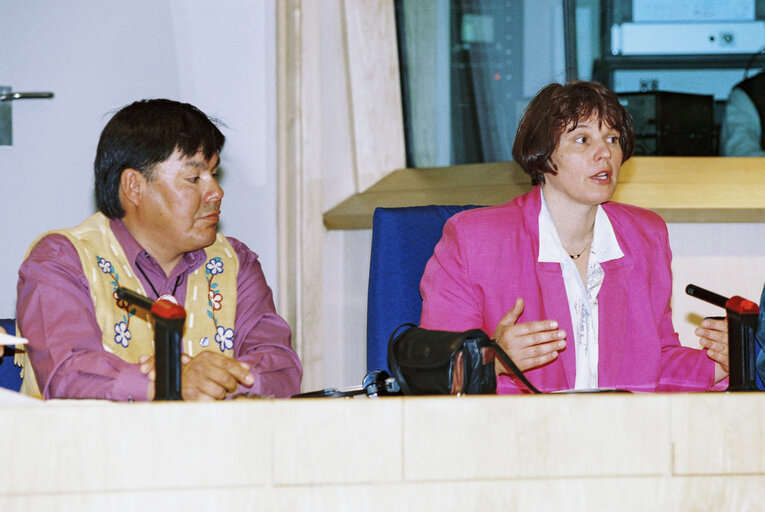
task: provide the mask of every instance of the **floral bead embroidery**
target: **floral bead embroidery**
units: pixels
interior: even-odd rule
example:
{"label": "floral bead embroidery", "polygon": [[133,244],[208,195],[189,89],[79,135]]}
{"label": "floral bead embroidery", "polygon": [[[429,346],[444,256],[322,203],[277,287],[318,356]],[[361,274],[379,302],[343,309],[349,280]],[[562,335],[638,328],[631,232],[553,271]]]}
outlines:
{"label": "floral bead embroidery", "polygon": [[220,346],[221,353],[222,352],[233,349],[233,339],[234,333],[233,329],[222,326],[217,326],[217,332],[215,338],[216,341]]}
{"label": "floral bead embroidery", "polygon": [[113,273],[113,269],[112,264],[108,261],[104,259],[97,256],[97,262],[99,267],[102,271],[103,272],[109,274]]}
{"label": "floral bead embroidery", "polygon": [[127,328],[127,323],[124,321],[116,323],[114,328],[115,332],[114,339],[116,343],[121,345],[127,349],[130,340],[132,336],[130,332]]}
{"label": "floral bead embroidery", "polygon": [[129,302],[124,299],[120,298],[116,290],[114,291],[113,292],[113,297],[115,300],[119,308],[127,310],[129,306]]}
{"label": "floral bead embroidery", "polygon": [[223,263],[220,257],[216,257],[211,259],[210,259],[206,265],[206,273],[209,274],[215,275],[223,273]]}
{"label": "floral bead embroidery", "polygon": [[[216,328],[215,340],[219,345],[221,352],[233,349],[234,330],[218,324],[215,312],[220,310],[223,306],[224,294],[218,288],[218,283],[213,282],[215,277],[224,272],[224,263],[220,257],[213,257],[205,264],[205,273],[208,286],[208,307],[207,314],[213,321]],[[209,345],[209,339],[203,338],[200,343],[203,347]]]}
{"label": "floral bead embroidery", "polygon": [[130,318],[136,314],[136,308],[130,309],[129,303],[118,296],[117,291],[119,287],[119,274],[114,271],[114,267],[111,262],[96,255],[97,263],[102,272],[110,276],[113,289],[113,297],[118,308],[123,310],[128,314],[123,316],[122,321],[115,323],[114,328],[115,334],[114,339],[115,343],[127,348],[132,335],[129,329]]}
{"label": "floral bead embroidery", "polygon": [[208,295],[209,297],[209,303],[214,311],[218,311],[221,307],[222,295],[214,291],[210,290]]}

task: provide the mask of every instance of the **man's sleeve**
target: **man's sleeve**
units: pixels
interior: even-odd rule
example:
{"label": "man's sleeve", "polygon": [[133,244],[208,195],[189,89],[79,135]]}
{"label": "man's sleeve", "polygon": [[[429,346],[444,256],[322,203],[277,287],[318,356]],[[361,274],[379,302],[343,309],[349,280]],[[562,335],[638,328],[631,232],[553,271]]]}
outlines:
{"label": "man's sleeve", "polygon": [[235,336],[234,357],[238,360],[249,364],[256,382],[249,389],[240,385],[239,393],[249,393],[264,396],[287,398],[299,393],[302,376],[302,367],[298,357],[291,345],[291,331],[289,325],[276,313],[271,290],[267,283],[257,256],[243,243],[235,239],[229,238],[239,258],[239,272],[237,280],[237,308],[235,324]]}
{"label": "man's sleeve", "polygon": [[148,377],[140,373],[139,365],[129,363],[103,349],[102,332],[96,321],[95,312],[88,285],[76,250],[64,235],[48,235],[34,248],[19,270],[17,305],[17,320],[21,334],[30,341],[27,348],[37,382],[44,398],[95,398],[121,401],[147,399]]}

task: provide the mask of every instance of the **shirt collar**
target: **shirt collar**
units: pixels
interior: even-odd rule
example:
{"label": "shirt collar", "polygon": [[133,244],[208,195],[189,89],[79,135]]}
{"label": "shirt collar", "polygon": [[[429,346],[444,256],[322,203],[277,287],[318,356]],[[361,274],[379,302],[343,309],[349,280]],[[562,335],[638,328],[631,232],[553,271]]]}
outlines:
{"label": "shirt collar", "polygon": [[[125,226],[121,219],[110,219],[110,227],[126,256],[131,264],[135,264],[138,260],[142,266],[145,261],[149,261],[151,265],[161,269],[158,263],[135,239]],[[197,250],[185,253],[181,260],[172,271],[170,277],[186,272],[195,270],[205,261],[205,252],[203,248]]]}
{"label": "shirt collar", "polygon": [[[539,228],[539,262],[555,262],[562,263],[571,259],[562,245],[545,200],[543,191],[540,186],[541,207],[538,220]],[[611,223],[602,206],[598,205],[596,214],[592,244],[590,250],[596,255],[599,263],[624,257]]]}
{"label": "shirt collar", "polygon": [[622,258],[624,255],[620,247],[612,225],[604,209],[599,205],[597,211],[594,227],[594,233],[592,247],[592,252],[596,254],[599,262],[603,262]]}

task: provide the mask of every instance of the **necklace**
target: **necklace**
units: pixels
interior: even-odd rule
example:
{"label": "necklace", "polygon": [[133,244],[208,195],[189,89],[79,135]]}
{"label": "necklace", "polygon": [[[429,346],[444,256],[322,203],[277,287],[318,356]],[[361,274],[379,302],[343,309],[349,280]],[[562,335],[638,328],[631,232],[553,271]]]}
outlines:
{"label": "necklace", "polygon": [[177,305],[181,305],[175,296],[175,294],[180,282],[181,275],[178,276],[174,285],[172,294],[165,294],[160,297],[157,290],[145,272],[136,260],[135,265],[139,270],[148,283],[158,300],[167,300]]}
{"label": "necklace", "polygon": [[570,258],[573,260],[575,260],[579,258],[585,251],[589,246],[592,241],[592,239],[590,239],[585,246],[578,254],[574,255],[569,254]]}

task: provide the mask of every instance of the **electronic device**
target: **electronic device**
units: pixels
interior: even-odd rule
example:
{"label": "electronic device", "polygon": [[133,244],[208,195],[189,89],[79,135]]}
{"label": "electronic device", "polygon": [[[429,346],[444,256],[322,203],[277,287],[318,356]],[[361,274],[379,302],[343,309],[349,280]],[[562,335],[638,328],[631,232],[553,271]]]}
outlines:
{"label": "electronic device", "polygon": [[632,117],[635,137],[635,156],[708,156],[717,155],[717,132],[714,121],[714,100],[712,95],[691,94],[662,91],[637,92],[619,93],[620,102]]}
{"label": "electronic device", "polygon": [[691,22],[649,23],[628,23],[614,24],[611,28],[611,54],[616,55],[678,55],[701,54],[742,54],[758,52],[765,43],[765,21],[747,21],[743,22],[711,22],[707,23]]}

